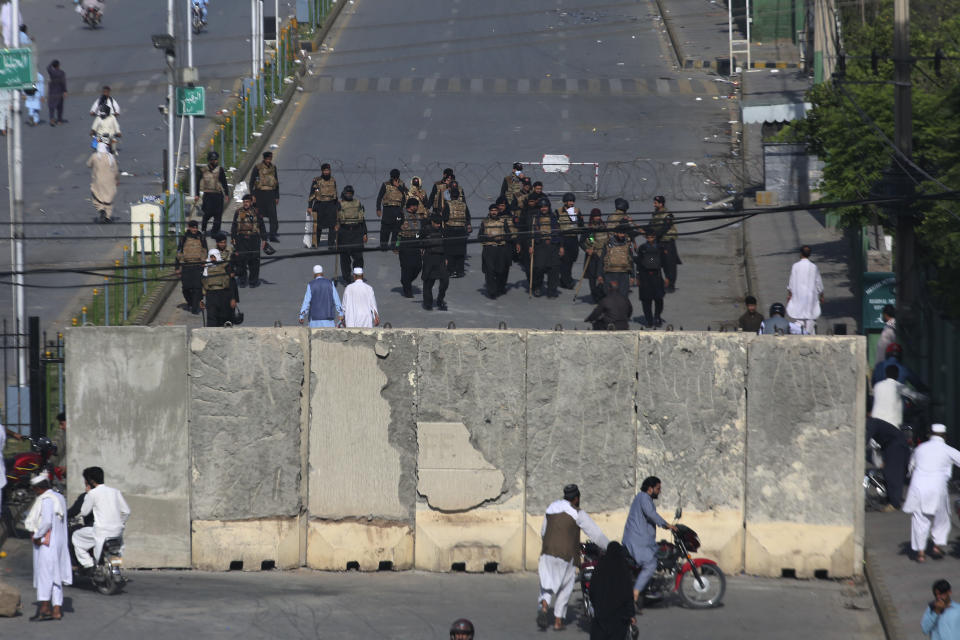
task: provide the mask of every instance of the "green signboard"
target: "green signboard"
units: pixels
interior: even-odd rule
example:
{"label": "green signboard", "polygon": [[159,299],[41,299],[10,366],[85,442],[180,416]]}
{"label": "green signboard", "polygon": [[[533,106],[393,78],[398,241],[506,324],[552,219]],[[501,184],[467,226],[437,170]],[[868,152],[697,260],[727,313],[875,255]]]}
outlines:
{"label": "green signboard", "polygon": [[28,48],[20,48],[16,49],[6,49],[0,50],[0,89],[26,89],[33,88],[35,80],[32,51]]}
{"label": "green signboard", "polygon": [[895,305],[896,300],[895,293],[896,278],[894,273],[886,272],[864,272],[863,278],[862,319],[864,331],[875,330],[881,330],[884,325],[881,313],[883,308],[886,304]]}
{"label": "green signboard", "polygon": [[201,117],[205,116],[205,92],[204,87],[178,87],[176,91],[177,109],[177,116],[196,116]]}

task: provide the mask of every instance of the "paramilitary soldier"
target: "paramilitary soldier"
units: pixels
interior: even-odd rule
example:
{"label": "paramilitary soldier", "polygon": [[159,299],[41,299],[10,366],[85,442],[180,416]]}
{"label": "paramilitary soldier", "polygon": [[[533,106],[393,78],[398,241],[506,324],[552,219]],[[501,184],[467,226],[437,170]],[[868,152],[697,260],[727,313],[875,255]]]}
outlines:
{"label": "paramilitary soldier", "polygon": [[441,179],[434,183],[432,190],[429,196],[429,202],[432,213],[442,214],[443,204],[448,197],[446,193],[450,183],[454,180],[453,168],[445,168]]}
{"label": "paramilitary soldier", "polygon": [[644,317],[644,325],[648,327],[659,326],[663,324],[662,315],[664,300],[664,278],[661,272],[662,267],[668,258],[667,249],[658,242],[657,234],[649,228],[646,232],[646,242],[639,247],[637,253],[637,280],[639,296],[642,305]]}
{"label": "paramilitary soldier", "polygon": [[[627,235],[631,242],[636,235],[643,235],[644,231],[643,228],[633,223],[628,212],[629,206],[629,202],[623,198],[617,198],[614,203],[615,207],[615,212],[608,215],[606,223],[610,229],[615,229],[623,224],[627,225]],[[625,289],[621,289],[620,292],[626,295]]]}
{"label": "paramilitary soldier", "polygon": [[651,219],[650,225],[657,234],[659,243],[666,249],[667,253],[663,265],[664,276],[668,282],[665,291],[670,294],[675,291],[677,272],[677,265],[682,264],[678,254],[676,244],[678,233],[672,214],[667,212],[664,195],[654,196],[654,212]]}
{"label": "paramilitary soldier", "polygon": [[502,218],[499,206],[495,203],[490,205],[488,217],[482,221],[479,229],[478,238],[482,244],[482,270],[485,275],[486,289],[486,295],[493,300],[506,293],[506,285],[510,266],[512,259],[512,235],[508,219]]}
{"label": "paramilitary soldier", "polygon": [[203,213],[200,228],[201,232],[206,233],[207,222],[212,219],[212,226],[208,235],[212,236],[220,231],[225,198],[229,196],[229,189],[223,168],[219,164],[219,153],[212,151],[207,154],[208,165],[199,168],[196,176],[197,182],[197,196],[195,202],[202,198],[201,207]]}
{"label": "paramilitary soldier", "polygon": [[365,220],[365,210],[362,204],[354,198],[354,189],[351,185],[347,185],[341,194],[337,225],[335,229],[337,233],[337,248],[340,255],[341,281],[345,285],[350,283],[348,276],[352,273],[353,267],[364,267],[363,245],[367,242],[367,228]]}
{"label": "paramilitary soldier", "polygon": [[591,210],[588,226],[583,234],[580,245],[586,254],[584,268],[584,276],[589,281],[590,293],[594,303],[598,303],[604,297],[605,293],[603,286],[598,283],[598,279],[602,280],[604,257],[604,252],[609,239],[609,234],[600,209],[595,208]]}
{"label": "paramilitary soldier", "polygon": [[508,202],[512,200],[521,189],[522,185],[522,180],[524,176],[523,171],[523,165],[518,162],[513,164],[511,173],[506,176],[503,181],[501,187],[500,196],[507,198]]}
{"label": "paramilitary soldier", "polygon": [[264,218],[270,220],[269,241],[274,242],[279,242],[278,231],[277,205],[279,200],[279,184],[277,168],[272,162],[273,154],[270,150],[263,153],[263,160],[254,166],[251,176],[250,183],[256,206]]}
{"label": "paramilitary soldier", "polygon": [[533,243],[531,249],[533,257],[533,295],[537,297],[542,296],[542,286],[545,275],[547,282],[547,298],[558,298],[558,287],[561,263],[564,252],[560,230],[560,224],[556,214],[552,212],[549,200],[545,197],[541,197],[539,204],[539,213],[531,220],[531,232]]}
{"label": "paramilitary soldier", "polygon": [[579,251],[579,234],[583,228],[584,223],[580,209],[575,205],[576,198],[573,193],[568,192],[563,195],[563,208],[555,212],[559,222],[562,236],[561,240],[563,249],[559,276],[560,286],[567,289],[574,289],[575,283],[572,272],[573,265],[578,257]]}
{"label": "paramilitary soldier", "polygon": [[207,240],[198,228],[198,222],[194,219],[187,222],[187,230],[179,240],[176,257],[176,272],[180,276],[183,295],[188,309],[195,315],[200,313],[203,289],[202,284],[203,263],[207,255]]}
{"label": "paramilitary soldier", "polygon": [[422,224],[426,224],[429,213],[428,208],[428,195],[422,187],[422,182],[421,178],[414,176],[411,180],[411,185],[409,190],[407,196],[418,201],[418,206],[417,213],[420,218]]}
{"label": "paramilitary soldier", "polygon": [[253,206],[253,197],[249,194],[244,194],[241,207],[236,210],[231,228],[231,237],[234,248],[234,257],[236,264],[236,274],[237,284],[240,288],[248,285],[253,288],[259,287],[260,251],[266,244],[266,231],[263,219],[257,208]]}
{"label": "paramilitary soldier", "polygon": [[400,173],[398,169],[391,169],[389,180],[382,183],[376,201],[376,214],[380,221],[380,249],[384,251],[395,246],[399,230],[404,217],[402,208],[404,207],[408,190],[406,186],[400,178]]}
{"label": "paramilitary soldier", "polygon": [[400,276],[403,296],[407,298],[413,298],[412,283],[420,273],[422,264],[421,248],[417,241],[423,223],[419,215],[420,202],[415,198],[409,198],[406,202],[404,219],[400,229],[397,244],[397,250],[399,257],[401,271]]}
{"label": "paramilitary soldier", "polygon": [[444,204],[442,211],[449,275],[454,278],[459,278],[465,276],[465,261],[467,249],[467,239],[472,230],[470,214],[457,182],[453,179],[450,183],[448,190],[450,197]]}
{"label": "paramilitary soldier", "polygon": [[215,237],[217,248],[209,250],[206,274],[203,278],[203,288],[206,298],[204,306],[206,310],[206,327],[222,327],[227,322],[232,320],[239,297],[234,277],[235,269],[232,253],[226,248],[227,238],[223,232],[219,232]]}
{"label": "paramilitary soldier", "polygon": [[332,176],[330,163],[322,163],[321,168],[321,175],[314,178],[311,184],[307,212],[313,218],[313,233],[311,237],[311,247],[316,248],[319,244],[325,228],[327,231],[327,247],[334,245],[334,228],[337,222],[337,195],[338,191],[336,181]]}
{"label": "paramilitary soldier", "polygon": [[634,253],[631,241],[627,238],[631,230],[627,223],[621,223],[610,237],[604,250],[603,273],[598,279],[598,283],[604,284],[614,279],[618,281],[617,291],[629,298],[630,287],[634,280]]}
{"label": "paramilitary soldier", "polygon": [[433,214],[430,218],[430,223],[423,231],[421,235],[422,256],[423,308],[430,311],[433,307],[433,286],[435,282],[439,281],[436,303],[437,309],[444,311],[448,308],[445,301],[445,295],[449,285],[449,277],[444,238],[443,220],[439,215]]}

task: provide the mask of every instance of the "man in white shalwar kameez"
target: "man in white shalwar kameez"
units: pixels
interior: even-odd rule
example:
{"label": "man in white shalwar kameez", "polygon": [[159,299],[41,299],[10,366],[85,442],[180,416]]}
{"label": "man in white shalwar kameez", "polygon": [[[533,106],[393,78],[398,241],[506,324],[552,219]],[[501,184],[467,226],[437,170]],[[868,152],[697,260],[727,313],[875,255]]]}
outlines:
{"label": "man in white shalwar kameez", "polygon": [[86,493],[80,512],[81,517],[92,513],[94,517],[93,527],[84,527],[73,532],[72,542],[78,563],[84,570],[89,571],[99,559],[105,541],[111,538],[122,536],[126,522],[130,515],[130,509],[119,490],[105,485],[103,468],[98,467],[87,467],[83,471]]}
{"label": "man in white shalwar kameez", "polygon": [[924,562],[928,538],[932,535],[934,553],[941,556],[950,532],[949,499],[947,485],[954,465],[960,466],[960,451],[946,444],[943,437],[947,428],[942,424],[934,424],[931,429],[933,434],[929,440],[921,444],[914,450],[909,465],[912,476],[902,511],[911,514],[911,546],[918,562]]}
{"label": "man in white shalwar kameez", "polygon": [[356,266],[353,270],[354,281],[345,288],[343,297],[344,319],[346,328],[371,328],[375,326],[379,326],[380,320],[373,288],[363,280],[363,269]]}
{"label": "man in white shalwar kameez", "polygon": [[66,518],[67,507],[64,497],[51,489],[48,473],[43,473],[33,478],[30,483],[38,495],[25,520],[26,529],[32,533],[33,551],[33,584],[37,591],[38,609],[31,621],[58,619],[62,618],[63,586],[72,584],[72,571],[69,550],[67,544],[68,534]]}
{"label": "man in white shalwar kameez", "polygon": [[822,280],[818,267],[809,260],[811,253],[811,248],[805,245],[801,249],[801,259],[792,265],[788,288],[788,294],[786,311],[788,315],[802,324],[804,334],[816,334],[816,320],[821,314],[820,304],[824,301]]}
{"label": "man in white shalwar kameez", "polygon": [[576,576],[576,569],[580,556],[580,530],[584,532],[588,538],[604,549],[609,545],[609,540],[589,516],[580,509],[580,491],[576,484],[570,484],[563,488],[564,499],[552,502],[547,508],[541,529],[542,547],[538,568],[540,587],[537,623],[542,629],[546,629],[550,622],[549,611],[551,599],[554,612],[554,629],[561,630],[565,628],[564,622],[567,604],[572,593]]}

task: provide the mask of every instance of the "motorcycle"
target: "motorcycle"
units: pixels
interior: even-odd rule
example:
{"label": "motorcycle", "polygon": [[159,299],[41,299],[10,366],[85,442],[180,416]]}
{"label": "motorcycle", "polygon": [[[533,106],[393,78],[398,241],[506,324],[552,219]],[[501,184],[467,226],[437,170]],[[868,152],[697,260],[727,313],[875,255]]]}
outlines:
{"label": "motorcycle", "polygon": [[[114,595],[120,592],[125,585],[127,581],[123,573],[123,566],[122,553],[124,544],[122,535],[109,538],[105,540],[99,557],[95,558],[95,563],[92,569],[75,575],[74,582],[83,577],[87,578],[98,592],[104,595]],[[84,526],[82,517],[78,516],[71,520],[68,530],[71,543],[69,547],[72,563],[77,566],[76,558],[72,541],[74,532]]]}
{"label": "motorcycle", "polygon": [[[696,552],[701,546],[699,537],[694,530],[684,525],[677,525],[677,530],[672,533],[673,541],[659,540],[657,550],[657,569],[641,595],[646,605],[663,601],[670,593],[677,593],[684,605],[691,608],[704,609],[720,606],[725,592],[725,575],[714,560],[706,558],[692,558],[690,554]],[[589,590],[594,571],[603,551],[592,543],[582,546],[584,558],[581,567],[581,589],[585,612],[588,618],[594,616]],[[683,510],[677,509],[675,516],[675,521],[680,519]],[[634,574],[640,571],[635,567]]]}
{"label": "motorcycle", "polygon": [[863,481],[865,504],[866,511],[879,511],[883,509],[888,501],[886,483],[883,474],[882,469],[874,467],[865,470]]}
{"label": "motorcycle", "polygon": [[102,12],[94,7],[85,8],[81,7],[80,12],[82,21],[92,29],[97,29],[100,25],[102,18]]}
{"label": "motorcycle", "polygon": [[191,23],[194,34],[200,34],[207,23],[203,20],[201,8],[197,2],[192,2],[192,14]]}
{"label": "motorcycle", "polygon": [[57,446],[48,438],[44,436],[36,439],[26,438],[31,444],[30,451],[22,452],[4,460],[7,479],[7,483],[3,490],[3,505],[9,507],[14,522],[19,521],[19,516],[33,501],[35,496],[30,487],[30,479],[43,469],[49,471],[54,489],[63,493],[65,478],[65,470],[61,467],[51,465],[49,461],[57,452]]}

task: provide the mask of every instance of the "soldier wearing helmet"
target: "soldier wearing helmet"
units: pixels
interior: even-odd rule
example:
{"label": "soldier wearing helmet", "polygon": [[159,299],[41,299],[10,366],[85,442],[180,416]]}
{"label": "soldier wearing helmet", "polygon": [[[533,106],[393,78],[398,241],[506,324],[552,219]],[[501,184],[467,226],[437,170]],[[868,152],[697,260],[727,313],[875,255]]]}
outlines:
{"label": "soldier wearing helmet", "polygon": [[450,629],[450,640],[473,640],[475,631],[474,626],[470,620],[462,618],[453,622]]}
{"label": "soldier wearing helmet", "polygon": [[[207,165],[199,168],[196,175],[197,185],[197,196],[195,202],[202,200],[201,207],[203,213],[200,231],[212,237],[220,231],[224,204],[224,198],[229,196],[229,189],[223,168],[219,164],[219,154],[211,150],[207,155]],[[211,230],[206,232],[207,221],[213,219]]]}

